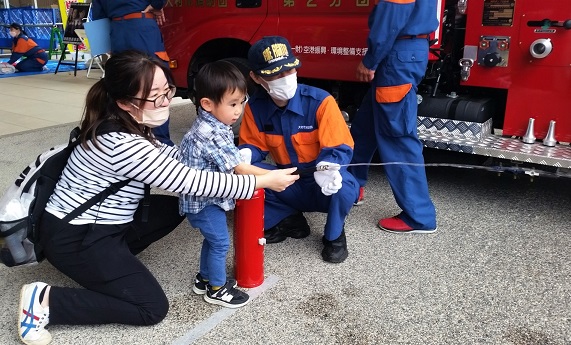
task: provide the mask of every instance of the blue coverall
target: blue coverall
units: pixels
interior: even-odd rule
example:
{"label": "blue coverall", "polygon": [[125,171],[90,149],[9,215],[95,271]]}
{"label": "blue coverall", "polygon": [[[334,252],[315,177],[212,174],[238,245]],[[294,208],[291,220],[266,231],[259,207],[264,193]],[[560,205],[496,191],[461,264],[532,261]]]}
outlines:
{"label": "blue coverall", "polygon": [[[240,130],[240,149],[247,148],[252,149],[252,164],[273,170],[277,167],[259,163],[270,153],[278,168],[297,167],[302,171],[315,166],[322,161],[344,165],[351,161],[353,142],[335,99],[323,90],[298,83],[296,94],[283,109],[276,106],[265,90],[258,90],[247,103]],[[327,212],[327,219],[323,235],[328,241],[336,240],[341,234],[347,216],[358,196],[358,183],[344,166],[339,170],[342,177],[342,187],[337,193],[327,196],[323,194],[312,173],[302,174],[299,180],[282,192],[266,190],[265,201],[264,228],[268,229],[276,225],[283,219],[297,212]]]}
{"label": "blue coverall", "polygon": [[43,48],[39,47],[35,42],[24,34],[22,33],[13,39],[12,54],[7,64],[12,64],[22,57],[27,57],[21,61],[14,67],[21,72],[42,71],[48,60],[48,55]]}
{"label": "blue coverall", "polygon": [[[370,162],[377,147],[382,162],[400,162],[424,164],[422,153],[423,147],[417,136],[417,87],[424,76],[428,61],[429,39],[425,37],[437,29],[439,23],[437,16],[437,0],[380,0],[371,13],[369,19],[368,49],[362,61],[365,67],[376,72],[371,87],[366,94],[351,126],[351,133],[355,141],[355,147],[352,163],[365,163]],[[429,194],[424,166],[402,165],[386,165],[385,172],[397,203],[403,212],[398,217],[413,229],[436,229],[435,209]],[[348,169],[356,178],[361,186],[366,185],[368,166],[353,166]]]}
{"label": "blue coverall", "polygon": [[[94,20],[105,18],[111,18],[111,49],[112,53],[118,53],[126,50],[135,49],[156,57],[162,60],[168,66],[168,56],[165,50],[163,38],[155,18],[147,18],[143,15],[136,18],[124,18],[128,15],[133,16],[146,9],[148,5],[152,5],[153,8],[159,10],[165,6],[167,0],[92,0],[92,16]],[[167,145],[171,146],[175,144],[170,140],[169,125],[169,120],[162,125],[151,129],[156,138]]]}

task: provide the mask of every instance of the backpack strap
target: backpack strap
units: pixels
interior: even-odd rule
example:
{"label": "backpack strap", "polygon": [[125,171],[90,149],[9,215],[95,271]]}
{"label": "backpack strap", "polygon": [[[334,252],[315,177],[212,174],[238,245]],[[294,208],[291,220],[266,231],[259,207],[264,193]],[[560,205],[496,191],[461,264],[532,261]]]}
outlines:
{"label": "backpack strap", "polygon": [[[122,188],[128,184],[133,179],[127,179],[111,184],[105,189],[88,200],[79,206],[63,218],[62,221],[68,223],[80,215],[99,202],[101,202],[109,196],[118,192]],[[142,216],[143,222],[147,222],[150,204],[150,185],[146,184],[144,186],[143,210]],[[113,122],[107,122],[102,124],[97,133],[99,135],[106,134],[111,132],[120,131],[123,129],[120,125]],[[79,143],[80,127],[75,127],[70,134],[69,146],[76,147]]]}
{"label": "backpack strap", "polygon": [[105,200],[108,196],[116,193],[123,187],[127,185],[132,179],[125,179],[127,180],[120,181],[113,183],[105,189],[92,197],[84,203],[79,206],[63,218],[62,221],[68,223],[72,220],[86,211],[94,205],[101,201]]}

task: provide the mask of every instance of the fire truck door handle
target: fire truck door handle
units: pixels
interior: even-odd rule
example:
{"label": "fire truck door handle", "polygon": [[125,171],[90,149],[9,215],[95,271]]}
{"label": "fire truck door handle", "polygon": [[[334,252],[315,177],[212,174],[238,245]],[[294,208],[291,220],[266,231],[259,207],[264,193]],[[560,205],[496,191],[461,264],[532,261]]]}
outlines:
{"label": "fire truck door handle", "polygon": [[458,0],[458,2],[457,7],[460,14],[465,14],[467,9],[467,4],[468,0]]}
{"label": "fire truck door handle", "polygon": [[546,27],[544,28],[553,27],[561,27],[566,29],[567,30],[571,29],[571,19],[570,19],[563,21],[556,21],[548,19],[544,19],[540,21],[528,21],[527,25],[530,27]]}
{"label": "fire truck door handle", "polygon": [[467,81],[469,77],[471,67],[473,66],[474,60],[469,58],[463,58],[459,60],[459,64],[461,68],[461,77],[462,81]]}

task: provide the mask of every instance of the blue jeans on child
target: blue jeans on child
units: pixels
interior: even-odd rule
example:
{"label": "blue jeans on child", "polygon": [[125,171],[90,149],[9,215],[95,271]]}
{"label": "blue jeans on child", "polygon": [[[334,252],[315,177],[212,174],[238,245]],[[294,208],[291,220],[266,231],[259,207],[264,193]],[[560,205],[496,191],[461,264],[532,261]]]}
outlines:
{"label": "blue jeans on child", "polygon": [[199,229],[204,238],[201,251],[199,271],[204,280],[208,279],[211,286],[223,286],[226,282],[227,278],[226,273],[226,258],[230,243],[229,232],[227,225],[226,214],[224,210],[216,205],[208,205],[202,209],[199,213],[195,214],[188,213],[186,216],[192,226]]}

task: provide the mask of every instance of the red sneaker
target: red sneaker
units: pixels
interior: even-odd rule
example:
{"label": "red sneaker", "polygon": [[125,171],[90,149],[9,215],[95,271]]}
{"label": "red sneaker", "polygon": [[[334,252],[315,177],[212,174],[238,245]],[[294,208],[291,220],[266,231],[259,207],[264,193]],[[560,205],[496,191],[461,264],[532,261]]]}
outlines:
{"label": "red sneaker", "polygon": [[393,216],[395,217],[381,219],[378,223],[378,227],[383,230],[388,232],[395,233],[422,233],[426,234],[435,232],[438,229],[414,229],[408,225],[402,220],[397,216]]}
{"label": "red sneaker", "polygon": [[360,187],[359,190],[359,196],[357,200],[354,204],[356,206],[364,204],[364,187]]}

